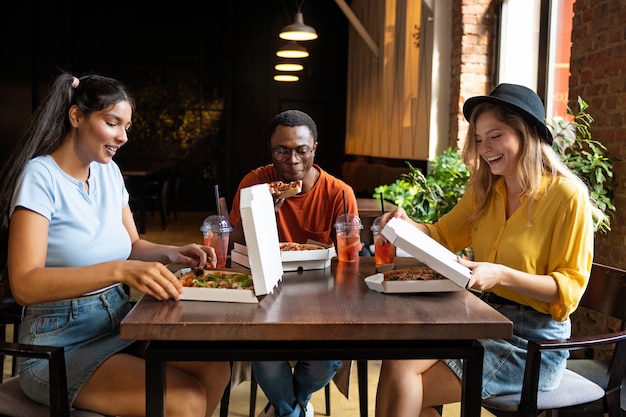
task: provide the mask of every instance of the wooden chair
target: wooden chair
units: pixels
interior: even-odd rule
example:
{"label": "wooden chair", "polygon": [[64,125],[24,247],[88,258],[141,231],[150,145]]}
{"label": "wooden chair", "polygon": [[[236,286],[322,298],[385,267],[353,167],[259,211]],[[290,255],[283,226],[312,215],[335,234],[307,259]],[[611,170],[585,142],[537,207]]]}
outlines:
{"label": "wooden chair", "polygon": [[50,408],[34,401],[27,397],[22,390],[17,377],[0,384],[0,416],[7,417],[104,417],[100,414],[82,410],[70,410],[68,403],[66,371],[65,370],[64,348],[53,346],[37,346],[0,341],[0,354],[13,356],[14,360],[18,357],[42,358],[50,360],[50,395],[51,403]]}
{"label": "wooden chair", "polygon": [[[593,263],[590,281],[579,306],[618,319],[622,322],[620,331],[594,335],[574,337],[566,340],[529,340],[528,355],[525,370],[523,386],[521,394],[504,395],[482,401],[482,406],[497,417],[518,416],[536,416],[544,411],[549,415],[572,413],[598,413],[603,416],[605,412],[610,417],[620,417],[620,409],[621,384],[626,368],[626,293],[626,271],[601,264]],[[545,351],[589,349],[614,345],[610,359],[601,377],[595,382],[585,377],[585,372],[570,365],[566,371],[560,386],[556,390],[545,392],[538,392],[538,384],[541,354]]]}
{"label": "wooden chair", "polygon": [[16,376],[16,357],[44,358],[50,361],[50,395],[51,403],[50,407],[37,403],[25,395],[21,388],[18,376],[3,383],[0,375],[0,417],[102,417],[101,414],[80,410],[70,410],[68,402],[66,371],[65,367],[64,348],[55,346],[39,346],[15,343],[17,339],[19,325],[21,320],[21,308],[15,301],[11,295],[6,268],[0,271],[0,286],[2,290],[2,298],[3,306],[0,310],[0,328],[4,337],[6,324],[14,325],[13,342],[6,342],[3,337],[0,341],[0,363],[4,372],[4,360],[6,356],[12,356],[12,375]]}
{"label": "wooden chair", "polygon": [[[6,268],[5,266],[4,269],[0,270],[0,335],[3,335],[1,340],[6,341],[8,325],[13,325],[13,331],[10,339],[15,342],[17,339],[19,332],[19,324],[21,321],[21,308],[13,298],[10,290]],[[5,355],[0,354],[0,369],[3,370],[4,368]],[[12,366],[11,376],[15,376],[18,371],[14,360]],[[0,383],[3,383],[3,372],[0,376]]]}

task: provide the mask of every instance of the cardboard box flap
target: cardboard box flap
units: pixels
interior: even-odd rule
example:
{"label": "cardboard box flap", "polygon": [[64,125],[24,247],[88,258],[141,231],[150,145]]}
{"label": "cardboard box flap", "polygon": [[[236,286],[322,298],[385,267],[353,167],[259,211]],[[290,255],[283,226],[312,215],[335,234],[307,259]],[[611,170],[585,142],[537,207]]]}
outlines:
{"label": "cardboard box flap", "polygon": [[256,296],[261,296],[272,292],[282,278],[283,272],[274,207],[274,203],[267,184],[259,184],[242,189],[240,194],[241,208],[241,218],[246,244],[246,248],[254,283]]}
{"label": "cardboard box flap", "polygon": [[383,236],[395,245],[408,253],[426,265],[432,268],[462,288],[466,288],[471,276],[471,271],[466,267],[457,262],[455,254],[408,222],[398,218],[392,218],[385,226],[382,232]]}
{"label": "cardboard box flap", "polygon": [[238,254],[248,255],[247,248],[246,246],[236,242],[234,242],[233,252],[234,251],[240,253]]}
{"label": "cardboard box flap", "polygon": [[[280,256],[283,263],[283,270],[285,270],[285,263],[315,261],[329,260],[336,256],[335,246],[323,245],[316,242],[312,243],[314,241],[307,241],[308,244],[314,244],[319,246],[323,246],[323,248],[310,250],[292,251],[280,251],[280,245],[279,248]],[[233,250],[231,252],[231,260],[235,257],[242,260],[241,255],[243,255],[247,258],[249,256],[248,252],[248,248],[244,245],[235,242]],[[241,265],[248,266],[248,262],[245,263],[237,262]]]}
{"label": "cardboard box flap", "polygon": [[369,289],[379,292],[386,293],[415,293],[438,292],[444,292],[461,291],[464,289],[451,280],[447,279],[439,280],[426,280],[404,281],[384,281],[384,273],[378,273],[367,277],[364,280]]}

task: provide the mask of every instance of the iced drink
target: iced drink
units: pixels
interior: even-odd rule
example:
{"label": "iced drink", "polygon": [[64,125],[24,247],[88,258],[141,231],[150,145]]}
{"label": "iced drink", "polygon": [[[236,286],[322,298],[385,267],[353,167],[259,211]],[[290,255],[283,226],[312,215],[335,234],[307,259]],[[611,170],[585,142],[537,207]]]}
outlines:
{"label": "iced drink", "polygon": [[341,215],[337,220],[335,224],[337,243],[337,250],[338,260],[341,262],[356,262],[361,246],[360,232],[363,226],[359,217],[352,214],[348,214],[346,215]]}
{"label": "iced drink", "polygon": [[[217,259],[216,268],[224,268],[226,264],[229,242],[229,234],[233,229],[226,217],[217,215],[211,215],[205,219],[200,229],[202,231],[204,239],[204,245],[213,247],[216,253]],[[207,261],[207,267],[212,267],[211,263]]]}
{"label": "iced drink", "polygon": [[373,236],[374,246],[374,253],[376,266],[379,266],[389,264],[393,264],[394,262],[396,251],[396,247],[391,242],[387,241],[384,237],[380,232],[380,218],[375,219],[371,228]]}
{"label": "iced drink", "polygon": [[360,232],[359,235],[355,236],[337,235],[337,246],[338,258],[340,262],[355,262],[358,256],[360,244]]}

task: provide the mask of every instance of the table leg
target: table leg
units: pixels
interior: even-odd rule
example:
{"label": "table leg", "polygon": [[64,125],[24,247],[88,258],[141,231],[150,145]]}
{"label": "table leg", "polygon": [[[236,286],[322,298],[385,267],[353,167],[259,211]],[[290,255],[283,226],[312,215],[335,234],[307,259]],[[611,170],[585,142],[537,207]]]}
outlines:
{"label": "table leg", "polygon": [[357,360],[358,387],[359,389],[359,397],[360,417],[368,417],[368,382],[367,384],[368,376],[368,365],[367,360]]}
{"label": "table leg", "polygon": [[471,355],[464,360],[463,364],[463,383],[461,402],[461,408],[460,413],[461,417],[465,417],[480,416],[481,412],[481,401],[482,381],[483,359],[484,351],[483,347],[478,341],[474,341],[474,347]]}
{"label": "table leg", "polygon": [[165,381],[165,362],[162,356],[157,354],[151,354],[150,345],[147,346],[146,353],[146,416],[151,417],[164,417],[164,403]]}

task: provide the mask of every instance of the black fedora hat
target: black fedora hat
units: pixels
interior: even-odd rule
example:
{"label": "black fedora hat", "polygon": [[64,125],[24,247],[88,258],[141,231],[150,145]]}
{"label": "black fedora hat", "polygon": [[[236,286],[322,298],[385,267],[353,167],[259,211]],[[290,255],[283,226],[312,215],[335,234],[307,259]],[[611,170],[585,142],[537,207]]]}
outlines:
{"label": "black fedora hat", "polygon": [[553,143],[553,137],[545,122],[545,108],[539,96],[532,90],[522,85],[502,83],[495,87],[488,96],[478,96],[470,98],[466,101],[463,107],[463,114],[469,122],[472,113],[477,105],[486,102],[505,105],[515,112],[520,114],[526,121],[536,126],[540,135],[545,142],[550,145]]}

